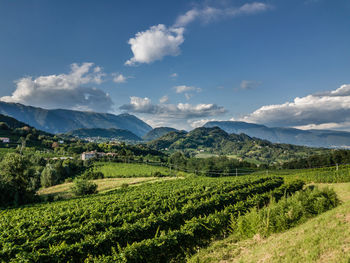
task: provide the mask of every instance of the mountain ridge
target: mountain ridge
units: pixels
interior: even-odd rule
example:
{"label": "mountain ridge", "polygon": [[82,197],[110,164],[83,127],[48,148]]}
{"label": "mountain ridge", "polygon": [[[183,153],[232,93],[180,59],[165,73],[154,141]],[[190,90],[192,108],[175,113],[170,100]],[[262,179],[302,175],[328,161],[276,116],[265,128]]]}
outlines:
{"label": "mountain ridge", "polygon": [[202,152],[217,155],[228,155],[245,160],[252,160],[263,163],[280,163],[289,160],[307,156],[311,154],[319,153],[323,153],[331,151],[330,149],[314,148],[303,146],[299,146],[288,144],[283,144],[273,143],[269,141],[249,136],[243,133],[239,134],[229,133],[218,127],[212,127],[208,128],[204,127],[200,127],[189,132],[181,131],[170,132],[159,138],[148,143],[149,146],[157,150],[174,151],[181,151],[186,152],[192,155],[196,155]]}
{"label": "mountain ridge", "polygon": [[343,131],[321,130],[302,130],[294,128],[282,127],[270,127],[260,124],[251,123],[235,121],[210,121],[202,126],[207,128],[212,127],[219,127],[229,133],[236,133],[234,134],[244,133],[252,137],[263,139],[276,143],[283,143],[313,147],[325,147],[329,148],[336,147],[345,147],[350,146],[350,132]]}
{"label": "mountain ridge", "polygon": [[83,111],[79,111],[63,109],[45,109],[37,107],[29,106],[17,103],[8,103],[0,101],[0,113],[14,118],[29,125],[41,130],[52,133],[63,133],[82,128],[112,128],[128,130],[141,137],[153,128],[135,116],[125,113],[117,115],[109,113],[100,113]]}

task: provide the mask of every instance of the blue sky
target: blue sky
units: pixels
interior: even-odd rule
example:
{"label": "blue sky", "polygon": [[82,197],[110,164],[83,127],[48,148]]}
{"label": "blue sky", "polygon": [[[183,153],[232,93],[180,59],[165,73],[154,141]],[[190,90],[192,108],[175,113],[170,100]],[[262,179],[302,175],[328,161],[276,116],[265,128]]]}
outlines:
{"label": "blue sky", "polygon": [[270,126],[284,126],[308,128],[350,130],[350,22],[349,17],[350,1],[340,0],[228,1],[78,1],[0,0],[0,100],[48,108],[64,108],[117,113],[128,112],[141,118],[153,126],[164,125],[188,129],[202,125],[208,120],[239,120],[266,124]]}

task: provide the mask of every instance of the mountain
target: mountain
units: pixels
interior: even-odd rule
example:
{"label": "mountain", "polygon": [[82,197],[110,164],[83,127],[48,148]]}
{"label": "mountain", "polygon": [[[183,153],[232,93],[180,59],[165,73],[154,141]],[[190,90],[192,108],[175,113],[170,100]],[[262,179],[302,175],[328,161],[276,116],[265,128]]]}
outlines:
{"label": "mountain", "polygon": [[[30,126],[25,123],[21,122],[14,118],[1,114],[0,115],[0,123],[4,123],[6,124],[8,128],[13,129],[18,128],[22,128],[28,126]],[[4,128],[5,128],[2,124],[1,126]]]}
{"label": "mountain", "polygon": [[[32,127],[25,123],[19,121],[11,117],[4,115],[0,114],[0,148],[15,148],[21,144],[21,139],[26,138],[26,146],[30,147],[34,147],[38,149],[51,149],[51,147],[44,143],[45,138],[53,141],[54,135],[36,129]],[[4,138],[8,138],[9,142],[5,141],[4,142]],[[1,151],[1,154],[5,153],[7,151]]]}
{"label": "mountain", "polygon": [[28,106],[16,103],[8,103],[0,101],[0,113],[15,118],[20,121],[24,122],[38,129],[52,133],[63,133],[82,128],[112,128],[128,130],[141,137],[151,130],[152,130],[152,127],[136,117],[129,114],[124,114],[116,115],[105,113],[86,112],[82,111],[68,110],[61,109],[49,110],[36,107]]}
{"label": "mountain", "polygon": [[229,133],[244,133],[249,136],[264,139],[276,143],[283,143],[308,146],[313,147],[350,147],[350,132],[346,132],[326,130],[303,130],[292,128],[275,127],[271,128],[264,125],[243,122],[235,121],[211,121],[206,123],[203,127],[219,127]]}
{"label": "mountain", "polygon": [[99,137],[109,139],[116,139],[122,141],[141,141],[142,139],[133,133],[127,130],[111,128],[110,129],[96,128],[90,128],[92,129],[85,128],[81,128],[83,129],[79,129],[66,133],[66,135],[75,136],[81,138],[95,137]]}
{"label": "mountain", "polygon": [[143,140],[148,141],[154,140],[157,139],[162,136],[170,132],[177,131],[175,128],[167,127],[157,127],[159,128],[155,128],[147,133],[147,134],[143,136]]}
{"label": "mountain", "polygon": [[272,143],[266,140],[251,137],[245,134],[230,134],[226,132],[218,127],[208,128],[202,127],[193,130],[187,133],[183,131],[179,131],[171,132],[159,138],[148,143],[149,146],[157,150],[170,150],[168,151],[180,150],[195,155],[199,153],[208,153],[218,155],[222,154],[249,161],[255,161],[263,163],[269,163],[284,162],[289,160],[307,156],[313,154],[330,152],[331,150],[327,149],[306,147],[287,144],[282,144]]}

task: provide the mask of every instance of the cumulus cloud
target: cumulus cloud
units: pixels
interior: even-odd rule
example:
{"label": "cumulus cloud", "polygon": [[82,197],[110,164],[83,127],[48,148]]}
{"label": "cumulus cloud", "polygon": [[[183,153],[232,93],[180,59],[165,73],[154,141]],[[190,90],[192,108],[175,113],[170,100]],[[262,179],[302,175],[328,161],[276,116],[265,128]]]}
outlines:
{"label": "cumulus cloud", "polygon": [[242,80],[241,85],[240,83],[240,88],[244,90],[248,90],[257,88],[260,84],[261,86],[261,82],[252,80]]}
{"label": "cumulus cloud", "polygon": [[218,8],[212,7],[207,6],[203,8],[195,8],[188,11],[184,14],[179,16],[176,20],[174,27],[184,27],[196,20],[200,20],[205,23],[207,23],[213,20],[226,17],[233,17],[241,15],[245,15],[254,14],[265,11],[271,8],[270,6],[264,3],[258,2],[251,3],[247,3],[239,7]]}
{"label": "cumulus cloud", "polygon": [[184,93],[185,98],[188,100],[192,97],[193,97],[193,93],[189,93],[192,92],[201,92],[201,90],[202,89],[191,86],[182,85],[178,86],[175,86],[174,89],[176,93],[181,94],[179,93]]}
{"label": "cumulus cloud", "polygon": [[179,16],[176,20],[173,26],[166,27],[168,26],[161,24],[155,25],[144,31],[138,32],[134,37],[129,39],[128,43],[131,47],[133,57],[125,62],[125,65],[135,65],[143,63],[147,63],[148,64],[158,60],[162,60],[164,56],[176,56],[180,54],[180,46],[184,41],[184,35],[185,27],[190,23],[198,19],[205,22],[209,22],[215,19],[226,17],[234,17],[240,15],[249,15],[254,14],[268,10],[270,6],[266,4],[258,2],[248,3],[236,8],[218,8],[207,6],[203,8],[195,8],[188,11],[184,14]]}
{"label": "cumulus cloud", "polygon": [[158,24],[160,25],[153,26],[149,29],[145,31],[137,33],[134,38],[129,39],[128,43],[131,45],[131,49],[134,56],[125,63],[127,65],[134,65],[140,63],[149,63],[153,62],[157,60],[161,60],[165,56],[176,56],[180,54],[180,50],[179,46],[184,42],[183,31],[184,33],[184,28],[180,27],[176,28],[168,28],[162,24]]}
{"label": "cumulus cloud", "polygon": [[113,82],[118,83],[123,83],[127,82],[127,79],[131,77],[127,77],[122,74],[113,73],[112,75],[113,77]]}
{"label": "cumulus cloud", "polygon": [[222,107],[215,104],[202,104],[192,105],[187,103],[169,104],[153,104],[149,98],[145,97],[146,98],[134,97],[130,97],[130,103],[121,106],[120,109],[128,112],[155,115],[160,118],[190,119],[197,118],[201,118],[210,116],[214,116],[226,113],[226,110]]}
{"label": "cumulus cloud", "polygon": [[164,96],[159,99],[160,104],[161,103],[165,103],[169,101],[169,99],[167,95]]}
{"label": "cumulus cloud", "polygon": [[200,119],[198,120],[194,120],[196,121],[189,120],[188,122],[192,128],[196,128],[201,127],[207,123],[207,122],[212,121],[218,121],[218,119]]}
{"label": "cumulus cloud", "polygon": [[308,95],[304,97],[296,97],[293,101],[275,105],[266,105],[247,115],[240,119],[244,121],[265,124],[272,126],[289,126],[301,128],[316,128],[320,129],[324,128],[349,129],[350,117],[350,84],[344,85],[332,91]]}
{"label": "cumulus cloud", "polygon": [[80,64],[72,64],[70,72],[65,74],[42,76],[36,78],[30,77],[25,77],[20,79],[15,82],[16,88],[12,95],[1,97],[0,100],[6,102],[12,102],[47,108],[62,108],[82,110],[105,111],[111,110],[113,103],[109,95],[101,90],[90,86],[101,84],[105,75],[100,67],[96,66],[92,63],[84,63]]}

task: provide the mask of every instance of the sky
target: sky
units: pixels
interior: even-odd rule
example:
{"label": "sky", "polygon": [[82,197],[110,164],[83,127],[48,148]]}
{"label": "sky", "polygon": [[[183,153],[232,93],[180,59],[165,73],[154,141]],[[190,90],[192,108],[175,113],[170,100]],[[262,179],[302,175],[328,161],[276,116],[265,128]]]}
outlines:
{"label": "sky", "polygon": [[82,1],[54,0],[0,0],[0,100],[51,109],[59,108],[120,114],[126,112],[135,115],[154,127],[167,126],[188,130],[198,127],[211,120],[233,120],[264,124],[273,127],[295,127],[303,129],[321,129],[350,130],[350,0],[277,0],[255,1],[222,0],[210,1],[136,1],[86,0]]}

